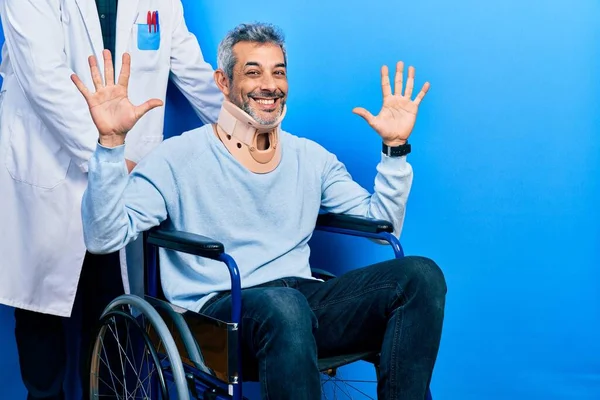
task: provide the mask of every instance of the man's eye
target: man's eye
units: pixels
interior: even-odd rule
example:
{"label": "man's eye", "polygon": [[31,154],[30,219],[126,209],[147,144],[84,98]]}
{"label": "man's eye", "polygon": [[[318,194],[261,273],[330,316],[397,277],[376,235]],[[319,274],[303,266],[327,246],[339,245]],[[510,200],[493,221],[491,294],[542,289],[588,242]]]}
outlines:
{"label": "man's eye", "polygon": [[248,70],[247,75],[258,75],[258,71],[249,71]]}
{"label": "man's eye", "polygon": [[281,76],[285,75],[285,71],[276,71],[275,74],[279,75],[283,75]]}

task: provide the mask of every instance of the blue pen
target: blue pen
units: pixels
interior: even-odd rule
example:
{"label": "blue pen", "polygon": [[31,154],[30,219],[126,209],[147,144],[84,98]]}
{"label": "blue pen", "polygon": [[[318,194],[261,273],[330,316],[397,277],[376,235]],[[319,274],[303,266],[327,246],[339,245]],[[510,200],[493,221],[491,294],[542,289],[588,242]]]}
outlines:
{"label": "blue pen", "polygon": [[160,29],[159,20],[159,15],[158,10],[154,13],[156,13],[156,31],[157,33]]}

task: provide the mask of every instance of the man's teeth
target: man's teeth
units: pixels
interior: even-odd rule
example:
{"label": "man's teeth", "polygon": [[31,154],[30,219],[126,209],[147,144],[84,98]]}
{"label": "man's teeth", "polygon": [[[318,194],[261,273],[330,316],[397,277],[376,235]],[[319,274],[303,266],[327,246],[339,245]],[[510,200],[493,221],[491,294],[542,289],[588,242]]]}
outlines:
{"label": "man's teeth", "polygon": [[274,104],[275,100],[276,99],[256,99],[254,100],[261,104],[268,105]]}

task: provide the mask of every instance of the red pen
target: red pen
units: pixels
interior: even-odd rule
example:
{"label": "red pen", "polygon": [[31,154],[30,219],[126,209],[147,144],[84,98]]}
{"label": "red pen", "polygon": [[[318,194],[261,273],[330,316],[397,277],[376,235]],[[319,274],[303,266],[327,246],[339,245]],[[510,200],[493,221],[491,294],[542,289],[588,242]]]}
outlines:
{"label": "red pen", "polygon": [[148,10],[147,17],[147,22],[149,34],[151,32],[152,20],[152,13],[149,11]]}

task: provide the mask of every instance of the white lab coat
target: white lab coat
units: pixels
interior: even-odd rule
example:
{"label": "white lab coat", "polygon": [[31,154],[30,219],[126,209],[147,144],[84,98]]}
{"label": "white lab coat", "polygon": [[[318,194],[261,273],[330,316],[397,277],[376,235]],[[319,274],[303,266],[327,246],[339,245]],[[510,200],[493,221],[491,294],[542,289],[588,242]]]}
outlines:
{"label": "white lab coat", "polygon": [[[82,229],[80,204],[87,180],[87,162],[95,149],[98,136],[84,99],[70,79],[73,71],[93,90],[87,56],[95,54],[101,66],[103,45],[98,13],[94,0],[0,0],[0,13],[6,41],[3,50],[0,71],[4,80],[0,96],[0,303],[25,309],[62,316],[70,316],[85,253]],[[118,77],[123,51],[131,53],[131,75],[128,93],[133,104],[139,104],[151,98],[164,99],[170,74],[176,86],[180,88],[204,122],[216,121],[223,97],[214,83],[212,67],[204,60],[196,38],[186,28],[181,0],[120,0],[118,4],[115,65],[115,72]],[[159,107],[146,114],[127,136],[126,157],[136,163],[162,141],[164,107]],[[138,50],[137,24],[145,24],[148,10],[159,10],[160,45],[158,50]],[[125,253],[121,250],[121,264],[125,288],[129,291],[129,283]],[[141,273],[139,264],[132,267]]]}

